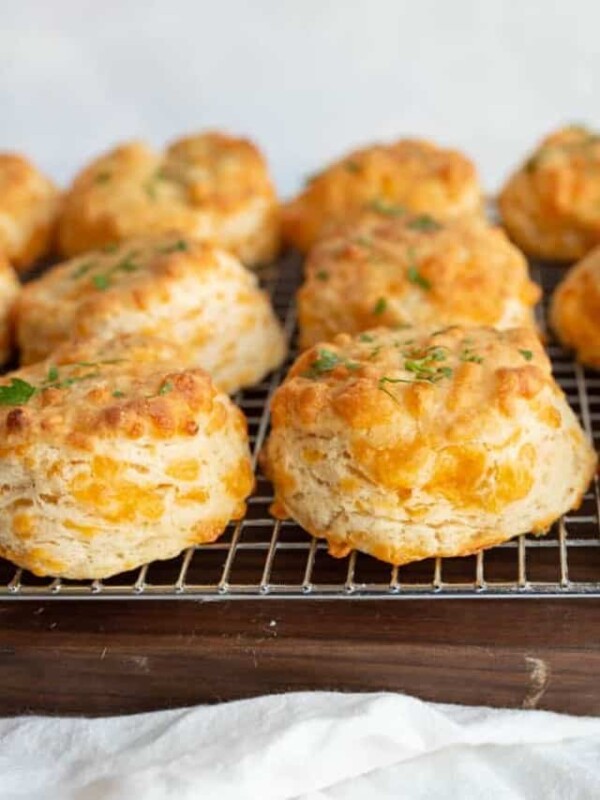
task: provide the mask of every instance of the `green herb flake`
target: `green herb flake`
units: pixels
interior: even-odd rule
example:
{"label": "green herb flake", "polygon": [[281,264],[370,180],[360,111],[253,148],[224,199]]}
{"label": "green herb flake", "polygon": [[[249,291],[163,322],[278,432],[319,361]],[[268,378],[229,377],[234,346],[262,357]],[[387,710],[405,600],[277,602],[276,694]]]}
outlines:
{"label": "green herb flake", "polygon": [[321,270],[316,273],[316,278],[320,281],[327,281],[329,278],[329,274],[327,271]]}
{"label": "green herb flake", "polygon": [[414,374],[414,381],[436,383],[445,378],[450,378],[453,373],[452,367],[444,366],[438,366],[439,362],[447,360],[448,349],[440,346],[434,346],[422,351],[420,355],[418,351],[405,351],[403,354],[405,358],[404,369]]}
{"label": "green herb flake", "polygon": [[119,390],[115,390],[114,392],[113,390],[112,396],[115,398],[121,398],[125,397],[125,393],[123,391]]}
{"label": "green herb flake", "polygon": [[363,333],[358,336],[359,341],[364,342],[372,343],[375,339],[374,337],[366,333]]}
{"label": "green herb flake", "polygon": [[26,404],[38,390],[34,386],[23,380],[18,378],[12,378],[9,385],[0,386],[0,405],[9,406],[18,406]]}
{"label": "green herb flake", "polygon": [[380,297],[376,302],[373,308],[372,313],[378,316],[382,315],[386,311],[387,305],[387,301],[385,297]]}
{"label": "green herb flake", "polygon": [[519,352],[526,361],[531,361],[533,357],[533,352],[529,350],[523,349],[519,349]]}
{"label": "green herb flake", "polygon": [[385,376],[378,379],[378,389],[392,399],[396,404],[400,405],[398,398],[387,388],[386,384],[395,384],[402,383],[411,384],[415,382],[411,379],[396,378],[392,378]]}
{"label": "green herb flake", "polygon": [[318,351],[317,357],[310,367],[310,369],[303,373],[303,377],[312,378],[319,377],[326,373],[330,372],[339,366],[343,366],[350,370],[354,370],[359,368],[360,364],[343,359],[335,352],[324,349]]}
{"label": "green herb flake", "polygon": [[443,226],[432,217],[426,214],[424,214],[413,218],[408,222],[407,227],[412,230],[427,232],[432,232],[440,230]]}
{"label": "green herb flake", "polygon": [[361,170],[360,164],[353,160],[349,160],[344,163],[344,165],[347,171],[353,174],[358,174]]}
{"label": "green herb flake", "polygon": [[46,382],[51,383],[58,381],[59,377],[59,369],[55,366],[51,366],[48,371]]}
{"label": "green herb flake", "polygon": [[421,274],[416,266],[413,264],[409,266],[407,273],[407,277],[410,283],[419,287],[428,292],[431,288],[431,282]]}
{"label": "green herb flake", "polygon": [[161,387],[158,393],[159,396],[163,396],[168,394],[173,391],[174,387],[171,381],[166,381]]}
{"label": "green herb flake", "polygon": [[93,276],[92,281],[95,288],[100,291],[105,291],[109,288],[110,284],[110,279],[108,275],[104,274]]}
{"label": "green herb flake", "polygon": [[108,253],[112,253],[119,249],[119,244],[115,242],[112,243],[107,244],[103,247],[102,248],[102,252]]}
{"label": "green herb flake", "polygon": [[189,249],[188,244],[185,240],[180,239],[173,243],[159,248],[159,252],[162,254],[168,254],[176,252],[185,252]]}
{"label": "green herb flake", "polygon": [[78,279],[82,277],[88,273],[93,269],[95,265],[95,261],[84,261],[75,269],[71,275],[71,278],[74,280]]}
{"label": "green herb flake", "polygon": [[459,356],[462,362],[482,364],[484,360],[483,357],[475,353],[470,349],[466,348]]}
{"label": "green herb flake", "polygon": [[379,198],[374,198],[367,206],[368,209],[380,214],[394,218],[400,217],[406,214],[406,209],[399,205],[395,205]]}
{"label": "green herb flake", "polygon": [[95,183],[99,184],[103,184],[107,182],[111,179],[112,175],[109,171],[103,171],[98,173],[95,177]]}
{"label": "green herb flake", "polygon": [[353,242],[363,247],[368,248],[372,246],[373,242],[370,236],[362,235],[357,235],[353,240]]}

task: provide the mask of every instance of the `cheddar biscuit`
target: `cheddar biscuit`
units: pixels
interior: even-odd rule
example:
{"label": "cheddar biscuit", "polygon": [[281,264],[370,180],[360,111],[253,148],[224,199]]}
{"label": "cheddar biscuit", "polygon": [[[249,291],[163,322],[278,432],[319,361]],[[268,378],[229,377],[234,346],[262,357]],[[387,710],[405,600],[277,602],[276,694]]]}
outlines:
{"label": "cheddar biscuit", "polygon": [[13,320],[15,304],[20,290],[20,285],[15,273],[9,263],[0,254],[0,367],[10,358],[12,350],[13,340]]}
{"label": "cheddar biscuit", "polygon": [[274,514],[292,517],[313,536],[327,539],[331,554],[342,557],[354,548],[396,565],[429,557],[468,555],[527,531],[544,533],[557,517],[579,504],[595,470],[596,458],[565,398],[552,377],[549,362],[533,329],[502,330],[456,327],[439,331],[375,329],[353,338],[344,334],[301,355],[272,401],[272,430],[265,454],[265,466],[275,488]]}
{"label": "cheddar biscuit", "polygon": [[90,341],[61,349],[50,359],[0,378],[0,555],[36,574],[81,579],[101,579],[156,559],[169,559],[188,546],[217,539],[231,519],[243,515],[253,481],[245,418],[227,396],[217,390],[204,370],[177,367],[177,350],[170,344],[124,339]]}
{"label": "cheddar biscuit", "polygon": [[558,337],[566,346],[574,349],[578,360],[587,365],[600,369],[600,248],[597,248],[569,271],[554,293],[551,303],[550,322]]}
{"label": "cheddar biscuit", "polygon": [[39,279],[25,286],[18,307],[17,333],[23,363],[28,364],[45,357],[58,345],[73,337],[82,338],[97,335],[108,337],[123,333],[137,333],[165,338],[184,348],[190,365],[206,369],[221,389],[231,392],[256,382],[283,360],[286,348],[284,336],[266,294],[259,289],[255,275],[244,268],[234,256],[193,239],[171,234],[130,240],[118,246],[88,253],[52,269]]}
{"label": "cheddar biscuit", "polygon": [[306,279],[298,295],[301,346],[308,347],[342,332],[355,333],[379,325],[391,326],[412,325],[441,327],[451,324],[489,325],[500,328],[534,324],[533,306],[540,297],[539,287],[530,280],[526,260],[499,229],[490,227],[481,220],[464,220],[437,222],[429,216],[405,214],[395,219],[370,216],[340,232],[326,236],[311,249],[306,262]]}
{"label": "cheddar biscuit", "polygon": [[279,215],[276,195],[263,156],[250,141],[210,132],[177,140],[159,154],[140,141],[121,145],[96,159],[77,176],[66,195],[59,223],[58,240],[62,254],[68,257],[135,236],[176,230],[216,244],[232,252],[249,266],[272,260],[279,249]]}
{"label": "cheddar biscuit", "polygon": [[352,152],[309,179],[305,189],[283,208],[283,225],[284,239],[305,253],[320,236],[337,224],[348,221],[364,211],[370,209],[391,217],[405,210],[420,213],[427,213],[441,220],[482,213],[482,195],[475,167],[466,157],[457,151],[444,149],[426,141],[403,139],[388,145],[380,144]]}
{"label": "cheddar biscuit", "polygon": [[22,156],[10,153],[0,153],[0,254],[5,255],[18,271],[24,270],[37,260],[46,255],[51,248],[59,202],[59,192],[52,182],[46,177],[30,162]]}
{"label": "cheddar biscuit", "polygon": [[570,126],[559,130],[546,137],[528,159],[508,180],[499,197],[499,206],[504,224],[513,239],[528,255],[550,260],[571,261],[580,258],[600,243],[600,135],[584,127]]}

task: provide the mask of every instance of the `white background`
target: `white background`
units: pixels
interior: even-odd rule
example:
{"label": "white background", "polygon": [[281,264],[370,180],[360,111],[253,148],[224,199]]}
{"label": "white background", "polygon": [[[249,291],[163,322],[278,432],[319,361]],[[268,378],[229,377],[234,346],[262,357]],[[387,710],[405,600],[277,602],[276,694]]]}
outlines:
{"label": "white background", "polygon": [[286,194],[325,160],[356,144],[408,134],[421,134],[464,149],[478,162],[486,185],[491,191],[540,134],[564,120],[600,123],[600,0],[279,0],[122,0],[0,0],[0,148],[23,150],[60,181],[66,181],[85,160],[118,141],[141,136],[159,145],[177,134],[216,126],[253,136],[267,152],[281,191]]}

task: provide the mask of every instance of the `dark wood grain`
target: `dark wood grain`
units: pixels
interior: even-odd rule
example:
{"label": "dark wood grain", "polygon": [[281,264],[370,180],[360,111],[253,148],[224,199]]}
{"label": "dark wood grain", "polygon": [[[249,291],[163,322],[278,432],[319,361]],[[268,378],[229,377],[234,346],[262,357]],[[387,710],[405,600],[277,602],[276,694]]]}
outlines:
{"label": "dark wood grain", "polygon": [[5,603],[0,606],[0,713],[113,714],[228,700],[274,692],[314,689],[353,691],[394,690],[437,701],[517,707],[535,707],[585,714],[600,714],[600,690],[597,677],[600,666],[600,601],[490,601],[286,602],[271,600],[221,603],[172,602],[36,603]]}

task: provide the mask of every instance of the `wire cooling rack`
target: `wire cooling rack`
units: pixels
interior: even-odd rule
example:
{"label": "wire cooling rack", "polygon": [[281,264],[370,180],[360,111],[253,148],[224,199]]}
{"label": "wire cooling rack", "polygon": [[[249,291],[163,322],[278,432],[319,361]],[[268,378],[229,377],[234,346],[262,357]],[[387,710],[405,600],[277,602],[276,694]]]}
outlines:
{"label": "wire cooling rack", "polygon": [[[325,543],[316,541],[291,521],[275,521],[269,514],[273,488],[260,472],[244,519],[232,525],[216,543],[191,548],[172,561],[156,562],[104,581],[42,580],[0,559],[0,599],[175,599],[217,600],[249,598],[368,598],[583,597],[600,596],[600,496],[597,478],[579,509],[559,520],[545,537],[524,535],[472,557],[433,559],[395,568],[356,552],[341,560],[328,556]],[[269,428],[268,403],[295,354],[296,329],[293,297],[301,276],[300,260],[292,254],[263,273],[264,282],[284,323],[292,346],[288,363],[262,383],[235,397],[248,418],[255,465]],[[554,365],[554,373],[589,436],[600,450],[600,373],[581,368],[548,334],[548,349]],[[564,271],[563,267],[532,265],[533,276],[544,286],[544,300],[539,309],[539,324],[545,329],[547,302],[552,290]]]}

